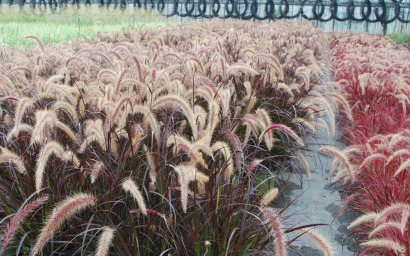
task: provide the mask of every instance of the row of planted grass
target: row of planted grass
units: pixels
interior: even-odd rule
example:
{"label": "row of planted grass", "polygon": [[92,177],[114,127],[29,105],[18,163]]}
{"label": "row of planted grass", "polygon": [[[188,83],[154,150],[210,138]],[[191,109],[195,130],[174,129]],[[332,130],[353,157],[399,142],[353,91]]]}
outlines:
{"label": "row of planted grass", "polygon": [[350,195],[346,203],[355,211],[364,214],[348,227],[361,235],[363,248],[360,254],[389,255],[410,255],[410,172],[410,118],[409,114],[410,104],[410,54],[408,50],[395,44],[391,40],[379,36],[334,34],[330,36],[333,62],[335,71],[334,80],[337,82],[333,85],[348,102],[343,108],[346,114],[341,119],[341,126],[344,131],[349,146],[342,150],[324,148],[324,153],[335,156],[334,167],[339,167],[337,179],[344,179],[347,184],[346,190]]}
{"label": "row of planted grass", "polygon": [[36,35],[43,43],[55,43],[66,42],[74,38],[79,37],[87,39],[95,39],[98,33],[104,33],[120,29],[129,30],[145,25],[154,27],[176,22],[173,18],[166,19],[161,15],[153,11],[141,9],[126,9],[128,10],[100,8],[96,5],[86,6],[85,5],[75,6],[69,5],[55,9],[48,7],[32,8],[28,5],[21,7],[17,5],[13,6],[0,5],[0,43],[5,43],[15,49],[21,47],[35,44],[35,41],[25,39],[25,35]]}
{"label": "row of planted grass", "polygon": [[[331,249],[323,238],[310,229],[311,225],[295,227],[282,213],[284,209],[274,209],[269,206],[280,191],[271,187],[266,191],[260,189],[269,183],[279,186],[277,176],[290,168],[289,160],[295,157],[309,168],[300,151],[304,146],[302,137],[319,127],[325,127],[330,133],[334,131],[334,122],[326,123],[322,117],[326,112],[332,121],[334,116],[328,102],[319,92],[323,79],[329,75],[329,57],[328,46],[323,33],[313,27],[297,23],[278,23],[266,25],[243,22],[215,22],[193,23],[156,29],[145,29],[98,34],[95,41],[76,39],[71,42],[47,46],[34,36],[39,46],[12,51],[6,44],[1,46],[0,92],[2,101],[0,190],[1,252],[12,254],[61,254],[72,255],[95,252],[99,255],[106,255],[110,252],[120,255],[263,255],[267,254],[286,255],[292,240],[287,238],[289,233],[306,234],[319,243],[325,255],[332,255]],[[337,96],[329,94],[329,98],[338,100]]]}

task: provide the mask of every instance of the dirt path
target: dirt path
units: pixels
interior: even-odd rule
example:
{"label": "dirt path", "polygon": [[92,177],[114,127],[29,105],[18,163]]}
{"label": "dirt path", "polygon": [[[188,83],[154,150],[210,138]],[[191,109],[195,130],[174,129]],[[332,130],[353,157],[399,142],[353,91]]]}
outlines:
{"label": "dirt path", "polygon": [[[345,228],[356,216],[351,213],[341,215],[335,219],[342,206],[341,198],[338,189],[339,184],[331,184],[331,179],[328,174],[331,168],[333,159],[327,157],[316,152],[323,146],[330,145],[340,148],[342,145],[338,134],[333,138],[328,139],[327,135],[324,129],[318,129],[317,134],[312,138],[306,138],[305,142],[309,147],[310,151],[304,153],[309,163],[311,171],[311,180],[307,182],[305,174],[295,174],[290,177],[289,182],[283,192],[284,198],[278,198],[278,205],[285,206],[294,199],[300,196],[284,213],[284,216],[291,215],[285,223],[292,223],[296,226],[317,223],[327,224],[329,225],[316,227],[315,230],[319,232],[330,241],[336,255],[348,256],[353,255],[357,248],[357,242],[354,236],[348,236],[351,232]],[[289,251],[289,255],[299,255],[316,256],[323,255],[312,243],[302,236],[290,246],[301,252],[300,253]],[[287,237],[291,240],[295,235]]]}

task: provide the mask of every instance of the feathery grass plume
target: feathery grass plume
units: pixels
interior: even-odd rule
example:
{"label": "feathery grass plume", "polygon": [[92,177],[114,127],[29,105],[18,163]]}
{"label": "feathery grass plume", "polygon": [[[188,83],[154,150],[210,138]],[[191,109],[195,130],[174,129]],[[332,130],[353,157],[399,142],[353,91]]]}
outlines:
{"label": "feathery grass plume", "polygon": [[44,52],[45,49],[44,46],[43,42],[36,36],[33,35],[31,36],[24,37],[27,39],[31,39],[35,40],[38,44],[41,50]]}
{"label": "feathery grass plume", "polygon": [[344,169],[339,170],[337,174],[333,180],[332,182],[334,183],[338,181],[343,177],[344,177],[343,180],[343,185],[345,185],[350,179],[349,174],[348,176],[348,172],[346,168],[342,168]]}
{"label": "feathery grass plume", "polygon": [[[263,130],[265,129],[265,125],[264,124],[260,118],[252,114],[246,114],[242,119],[244,124],[248,126],[256,137],[258,134],[258,130]],[[262,134],[261,137],[262,139]],[[246,136],[245,137],[246,139]]]}
{"label": "feathery grass plume", "polygon": [[[12,96],[8,96],[0,98],[0,103],[4,101],[9,100],[19,101],[19,98]],[[10,83],[12,83],[11,80]]]}
{"label": "feathery grass plume", "polygon": [[329,173],[329,177],[331,177],[333,174],[335,170],[340,168],[341,162],[338,158],[334,158],[331,169]]}
{"label": "feathery grass plume", "polygon": [[123,106],[125,105],[123,104],[128,103],[126,106],[130,105],[132,109],[133,107],[133,105],[130,97],[123,97],[125,98],[121,98],[118,102],[117,100],[114,111],[107,114],[110,116],[110,120],[109,121],[111,126],[114,126],[114,124],[118,124],[117,120],[119,116],[123,115],[127,116],[130,112],[125,110],[128,108]]}
{"label": "feathery grass plume", "polygon": [[18,136],[20,132],[25,132],[32,133],[33,127],[27,124],[20,124],[19,127],[15,127],[14,125],[13,129],[11,129],[7,135],[6,139],[9,143],[13,138]]}
{"label": "feathery grass plume", "polygon": [[402,172],[404,170],[410,167],[410,158],[408,159],[400,165],[396,172],[395,172],[394,176],[396,176]]}
{"label": "feathery grass plume", "polygon": [[352,222],[352,223],[346,228],[351,229],[360,225],[364,223],[373,222],[378,216],[378,214],[373,212],[372,212],[361,216]]}
{"label": "feathery grass plume", "polygon": [[378,153],[377,154],[373,154],[367,157],[366,158],[361,164],[358,169],[361,169],[365,167],[373,161],[380,159],[386,160],[386,156],[384,154]]}
{"label": "feathery grass plume", "polygon": [[166,95],[160,97],[156,99],[152,107],[154,109],[174,107],[179,107],[187,118],[188,122],[190,125],[194,138],[197,138],[198,129],[195,120],[195,115],[188,103],[184,99],[179,96],[175,95]]}
{"label": "feathery grass plume", "polygon": [[15,111],[15,115],[14,122],[15,120],[14,127],[17,131],[24,116],[24,112],[25,112],[27,108],[34,106],[34,103],[32,99],[27,97],[24,97],[19,99],[18,104]]}
{"label": "feathery grass plume", "polygon": [[91,142],[96,141],[100,146],[100,147],[104,149],[104,146],[106,142],[103,127],[103,121],[100,119],[93,120],[89,119],[85,121],[84,130],[84,135],[86,138],[81,145],[79,150],[78,151],[79,153],[83,153],[86,148]]}
{"label": "feathery grass plume", "polygon": [[320,148],[319,152],[326,155],[334,157],[339,159],[346,169],[348,173],[349,177],[352,183],[355,179],[355,175],[353,169],[353,168],[347,157],[344,153],[333,147],[323,147],[321,148]]}
{"label": "feathery grass plume", "polygon": [[287,256],[286,244],[286,240],[282,229],[282,224],[280,218],[280,216],[276,213],[274,209],[269,207],[261,207],[260,209],[262,213],[262,218],[265,224],[271,229],[272,233],[271,237],[274,243],[275,251],[277,256]]}
{"label": "feathery grass plume", "polygon": [[388,144],[388,149],[390,150],[396,146],[397,144],[404,143],[410,143],[410,134],[403,134],[404,131],[396,134],[390,134],[390,142]]}
{"label": "feathery grass plume", "polygon": [[[220,98],[220,104],[222,111],[222,117],[224,117],[229,116],[229,112],[231,104],[230,104],[232,97],[232,92],[228,89],[223,89],[219,92]],[[239,106],[236,110],[237,112],[238,110]],[[240,110],[239,111],[240,113]]]}
{"label": "feathery grass plume", "polygon": [[370,138],[369,137],[368,143],[371,143],[376,141],[380,141],[382,145],[383,144],[388,144],[388,139],[386,135],[380,134],[378,134],[374,136]]}
{"label": "feathery grass plume", "polygon": [[261,200],[261,205],[268,207],[276,198],[279,192],[280,191],[276,188],[273,188],[267,192],[263,197]]}
{"label": "feathery grass plume", "polygon": [[[65,110],[68,114],[70,114],[76,124],[78,121],[78,116],[77,114],[74,106],[68,102],[63,100],[59,100],[52,105],[51,110],[55,112],[57,112],[57,110],[61,109]],[[80,103],[82,102],[81,100]]]}
{"label": "feathery grass plume", "polygon": [[352,121],[353,121],[353,117],[352,115],[351,108],[348,101],[347,101],[343,95],[334,93],[330,93],[329,96],[336,98],[340,103],[343,108],[347,118]]}
{"label": "feathery grass plume", "polygon": [[123,70],[119,77],[118,78],[117,84],[115,92],[116,95],[118,95],[121,89],[123,78],[124,80],[125,75],[129,74],[130,73],[132,72],[129,70]]}
{"label": "feathery grass plume", "polygon": [[304,167],[307,178],[307,180],[310,180],[311,178],[311,172],[309,166],[309,164],[303,154],[299,151],[295,151],[295,154],[302,163]]}
{"label": "feathery grass plume", "polygon": [[294,95],[290,87],[284,83],[279,82],[279,83],[276,84],[276,90],[284,89],[285,92],[288,93],[292,100],[294,97]]}
{"label": "feathery grass plume", "polygon": [[44,92],[40,93],[40,97],[43,98],[51,98],[59,100],[68,100],[73,106],[77,103],[78,94],[77,96],[78,91],[74,91],[78,88],[74,89],[70,86],[66,86],[54,84],[51,85],[47,84],[45,85],[49,87],[46,87]]}
{"label": "feathery grass plume", "polygon": [[174,144],[173,150],[177,155],[180,149],[181,150],[183,151],[190,157],[192,165],[196,165],[197,163],[201,165],[205,168],[207,168],[207,164],[206,164],[202,154],[199,150],[202,150],[210,155],[212,155],[213,150],[209,150],[209,146],[203,143],[203,139],[207,139],[207,135],[193,145],[188,140],[181,136],[175,134],[168,136],[167,142],[167,146]]}
{"label": "feathery grass plume", "polygon": [[77,141],[76,136],[71,130],[68,126],[58,120],[55,112],[54,111],[44,110],[37,110],[35,116],[36,120],[36,124],[33,129],[32,134],[31,143],[42,143],[51,128],[55,126],[65,132],[67,136],[71,138],[73,141]]}
{"label": "feathery grass plume", "polygon": [[330,123],[331,133],[333,137],[335,134],[335,116],[333,111],[329,103],[319,92],[315,91],[310,91],[310,94],[312,94],[315,96],[310,96],[302,100],[306,103],[309,103],[315,106],[323,106],[326,110]]}
{"label": "feathery grass plume", "polygon": [[27,172],[25,167],[24,162],[20,157],[9,150],[0,146],[1,153],[0,156],[0,163],[13,163],[16,167],[18,172],[19,172],[22,174],[26,174]]}
{"label": "feathery grass plume", "polygon": [[173,150],[176,155],[181,148],[182,151],[182,148],[177,146],[180,145],[185,145],[188,149],[189,147],[189,151],[192,151],[192,144],[184,137],[176,134],[172,134],[168,136],[166,145],[169,147],[169,146],[174,145]]}
{"label": "feathery grass plume", "polygon": [[193,181],[197,181],[203,184],[209,181],[209,177],[206,175],[197,170],[194,166],[186,165],[181,165],[177,166],[172,166],[177,173],[178,175],[178,181],[180,185],[181,195],[181,202],[183,210],[185,213],[187,212],[188,196],[189,183]]}
{"label": "feathery grass plume", "polygon": [[225,178],[229,181],[234,173],[234,168],[231,150],[229,147],[230,146],[226,143],[221,141],[217,141],[211,147],[214,153],[215,152],[221,150],[222,153],[225,158],[226,162]]}
{"label": "feathery grass plume", "polygon": [[272,54],[258,53],[253,56],[255,58],[261,58],[266,59],[269,61],[267,63],[270,68],[271,66],[271,78],[276,77],[279,79],[277,80],[283,80],[284,78],[284,74],[282,66],[280,61],[277,56],[276,56]]}
{"label": "feathery grass plume", "polygon": [[213,101],[207,104],[209,104],[208,124],[206,131],[207,135],[208,136],[212,138],[213,136],[213,134],[219,122],[219,118],[220,106],[216,101]]}
{"label": "feathery grass plume", "polygon": [[364,95],[367,86],[372,77],[371,78],[370,74],[365,73],[363,74],[358,75],[360,90],[361,88],[361,95]]}
{"label": "feathery grass plume", "polygon": [[380,247],[385,249],[392,250],[396,253],[398,253],[402,255],[404,255],[406,250],[404,246],[401,243],[397,242],[387,239],[374,239],[360,244],[361,246],[370,247]]}
{"label": "feathery grass plume", "polygon": [[314,124],[312,123],[311,123],[305,119],[301,118],[296,118],[292,120],[292,122],[296,122],[301,124],[310,130],[314,134],[316,133],[316,129]]}
{"label": "feathery grass plume", "polygon": [[131,153],[132,150],[132,154],[136,154],[137,150],[138,150],[139,146],[143,139],[142,137],[143,131],[140,125],[141,124],[134,124],[132,128],[132,134],[134,135],[131,139],[131,145],[132,145],[129,149]]}
{"label": "feathery grass plume", "polygon": [[35,117],[36,123],[33,129],[30,144],[39,143],[43,143],[45,139],[50,132],[51,127],[54,127],[56,122],[57,122],[57,117],[55,113],[55,112],[47,110],[37,110],[35,114]]}
{"label": "feathery grass plume", "polygon": [[53,153],[59,158],[64,161],[68,161],[72,160],[76,165],[79,165],[79,161],[71,151],[65,151],[62,146],[58,142],[54,141],[49,141],[41,150],[39,158],[37,159],[37,163],[35,175],[35,180],[36,190],[38,191],[41,189],[44,172],[47,162],[49,158]]}
{"label": "feathery grass plume", "polygon": [[317,232],[313,230],[301,229],[302,232],[306,232],[305,233],[312,242],[319,246],[320,250],[324,253],[325,256],[331,256],[335,255],[334,251],[330,243],[322,235]]}
{"label": "feathery grass plume", "polygon": [[66,199],[55,207],[47,220],[45,225],[42,230],[32,250],[32,254],[35,255],[40,252],[43,247],[53,234],[54,232],[58,230],[65,221],[69,219],[74,215],[89,206],[94,206],[96,202],[96,198],[91,195],[83,193],[79,193],[75,195]]}
{"label": "feathery grass plume", "polygon": [[194,107],[194,111],[196,116],[195,118],[197,121],[197,123],[199,131],[202,131],[204,128],[206,124],[206,121],[208,114],[203,107],[199,106],[200,105],[195,105]]}
{"label": "feathery grass plume", "polygon": [[273,129],[278,129],[283,131],[294,139],[302,146],[304,146],[304,144],[301,138],[290,128],[285,125],[279,124],[273,124],[271,125],[265,129],[265,130],[262,134],[259,139],[260,142],[262,138],[267,132],[268,132]]}
{"label": "feathery grass plume", "polygon": [[112,238],[113,240],[115,230],[107,226],[103,228],[103,232],[100,236],[99,239],[97,252],[96,252],[95,256],[104,256],[108,255],[110,244],[111,246]]}
{"label": "feathery grass plume", "polygon": [[156,182],[156,166],[154,162],[154,160],[148,147],[144,144],[143,146],[148,164],[150,168],[149,175],[150,178],[152,183],[155,184]]}
{"label": "feathery grass plume", "polygon": [[93,166],[90,177],[91,177],[91,183],[94,183],[98,177],[100,172],[104,169],[104,165],[103,162],[97,161],[99,162],[96,162]]}
{"label": "feathery grass plume", "polygon": [[251,96],[247,106],[246,107],[245,113],[247,114],[251,112],[251,111],[254,107],[258,101],[257,97],[253,96],[252,97]]}
{"label": "feathery grass plume", "polygon": [[187,124],[187,120],[185,119],[183,119],[180,124],[178,128],[178,132],[179,134],[183,134],[183,132]]}
{"label": "feathery grass plume", "polygon": [[[12,119],[9,114],[5,113],[3,117],[4,124],[7,126],[11,126],[13,120]],[[3,110],[4,109],[0,108],[0,117],[3,113]]]}
{"label": "feathery grass plume", "polygon": [[48,197],[42,197],[37,199],[28,205],[21,209],[21,207],[11,221],[7,224],[2,235],[2,240],[0,248],[0,255],[4,255],[4,254],[7,250],[7,246],[9,245],[12,240],[22,221],[25,218],[31,213],[38,207],[48,200]]}
{"label": "feathery grass plume", "polygon": [[221,128],[220,133],[226,136],[230,141],[233,147],[233,148],[235,155],[235,165],[238,169],[241,165],[242,167],[242,162],[244,158],[243,150],[242,149],[242,145],[241,141],[237,135],[231,131],[226,129],[222,129]]}
{"label": "feathery grass plume", "polygon": [[194,142],[193,146],[193,150],[200,151],[201,151],[205,153],[210,156],[214,155],[213,154],[213,151],[211,147],[210,148],[211,138],[212,137],[204,135],[206,136],[202,136],[201,139],[198,140]]}
{"label": "feathery grass plume", "polygon": [[57,120],[57,122],[55,124],[56,127],[65,132],[65,134],[75,142],[78,142],[78,140],[76,136],[72,130],[65,124]]}
{"label": "feathery grass plume", "polygon": [[264,160],[261,159],[256,159],[252,161],[249,166],[247,172],[248,175],[251,174],[256,167],[257,166]]}
{"label": "feathery grass plume", "polygon": [[[265,126],[261,129],[266,129],[268,126],[272,124],[271,120],[268,113],[265,109],[259,108],[255,111],[260,118],[264,125]],[[273,134],[270,130],[269,132],[266,133],[266,135],[265,139],[266,145],[269,150],[272,149],[273,145],[275,141]]]}
{"label": "feathery grass plume", "polygon": [[259,72],[246,65],[238,63],[238,64],[227,65],[227,68],[226,73],[229,75],[239,75],[242,73],[240,72],[253,75],[258,75],[259,73]]}
{"label": "feathery grass plume", "polygon": [[404,155],[406,155],[410,156],[410,150],[408,149],[401,149],[396,151],[387,159],[387,163],[386,161],[385,166],[386,166],[397,157]]}
{"label": "feathery grass plume", "polygon": [[381,224],[375,227],[368,235],[369,238],[373,237],[373,236],[382,231],[386,229],[389,229],[394,228],[398,230],[404,235],[404,231],[406,227],[406,222],[404,222],[404,224],[393,221],[389,221]]}
{"label": "feathery grass plume", "polygon": [[390,215],[395,214],[401,213],[402,217],[404,214],[405,213],[410,213],[410,205],[405,203],[395,203],[387,207],[380,212],[378,213],[378,217],[376,218],[375,223],[378,225],[385,222]]}
{"label": "feathery grass plume", "polygon": [[122,188],[127,192],[130,192],[134,198],[137,202],[139,207],[144,215],[147,215],[147,211],[146,207],[145,202],[141,193],[139,190],[138,186],[135,183],[131,178],[127,178],[122,184]]}

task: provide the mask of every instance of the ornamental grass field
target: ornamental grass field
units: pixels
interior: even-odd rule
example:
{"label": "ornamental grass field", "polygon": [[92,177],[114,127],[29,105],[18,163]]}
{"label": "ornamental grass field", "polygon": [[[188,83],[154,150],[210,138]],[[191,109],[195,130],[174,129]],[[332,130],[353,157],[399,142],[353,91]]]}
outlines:
{"label": "ornamental grass field", "polygon": [[[338,177],[346,177],[350,182],[345,189],[349,195],[346,204],[350,203],[354,210],[365,214],[353,223],[349,227],[369,239],[363,243],[363,254],[390,255],[410,255],[410,148],[410,65],[410,54],[408,50],[378,36],[358,35],[347,36],[342,34],[335,34],[330,37],[331,48],[335,73],[333,87],[349,102],[350,116],[342,116],[341,127],[344,131],[348,147],[341,151],[334,162],[334,167],[340,165]],[[349,167],[353,172],[350,176]]]}
{"label": "ornamental grass field", "polygon": [[77,37],[66,42],[46,44],[37,36],[26,37],[37,44],[15,49],[5,44],[0,45],[0,255],[276,255],[283,256],[293,252],[292,242],[302,236],[308,237],[323,255],[336,255],[325,234],[320,234],[313,228],[323,223],[292,223],[284,208],[273,207],[273,203],[285,186],[282,175],[302,168],[306,179],[311,176],[305,153],[309,148],[303,141],[323,128],[329,137],[334,135],[338,124],[345,133],[346,149],[323,147],[321,152],[335,158],[335,181],[342,179],[347,197],[346,208],[365,214],[348,227],[356,227],[363,245],[361,253],[396,255],[409,253],[410,212],[408,182],[409,156],[409,51],[386,38],[340,34],[326,34],[309,24],[278,22],[268,24],[240,21],[208,21],[158,27],[142,27],[95,34],[94,38]]}

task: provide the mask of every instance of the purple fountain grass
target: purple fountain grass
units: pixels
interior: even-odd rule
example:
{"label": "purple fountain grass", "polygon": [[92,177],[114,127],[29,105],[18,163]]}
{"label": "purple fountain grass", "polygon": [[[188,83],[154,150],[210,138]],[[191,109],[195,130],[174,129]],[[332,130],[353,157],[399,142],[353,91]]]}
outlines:
{"label": "purple fountain grass", "polygon": [[104,164],[101,162],[99,161],[94,164],[90,175],[91,179],[91,183],[94,183],[98,177],[100,173],[104,168]]}
{"label": "purple fountain grass", "polygon": [[256,167],[257,165],[258,167],[259,163],[260,165],[263,160],[259,159],[254,159],[250,164],[248,167],[247,173],[248,175],[251,174]]}
{"label": "purple fountain grass", "polygon": [[402,172],[403,171],[410,168],[410,158],[408,159],[401,164],[394,174],[394,176],[396,176]]}
{"label": "purple fountain grass", "polygon": [[139,207],[144,215],[147,215],[147,210],[144,199],[138,187],[135,183],[131,178],[127,178],[122,184],[122,188],[127,192],[131,193],[134,198],[137,202]]}
{"label": "purple fountain grass", "polygon": [[285,132],[294,139],[301,145],[304,146],[303,140],[290,128],[285,125],[279,124],[273,124],[268,127],[267,127],[260,137],[259,141],[267,132],[268,132],[273,129],[276,129],[281,130]]}
{"label": "purple fountain grass", "polygon": [[[260,224],[259,206],[269,205],[280,191],[274,187],[263,197],[260,187],[260,174],[267,175],[277,184],[276,176],[284,170],[291,153],[301,148],[300,138],[286,131],[279,136],[290,138],[275,145],[277,135],[271,130],[262,135],[263,144],[258,144],[257,139],[270,125],[276,123],[294,129],[293,119],[304,118],[315,126],[320,112],[327,107],[323,97],[309,90],[331,71],[326,65],[328,45],[322,33],[303,24],[292,25],[277,23],[267,25],[234,21],[204,23],[152,29],[98,33],[96,40],[72,40],[68,43],[34,46],[26,51],[14,51],[0,45],[0,87],[1,101],[0,115],[5,121],[1,131],[8,136],[2,145],[15,155],[29,175],[20,175],[15,168],[22,170],[14,161],[5,160],[0,171],[0,204],[4,209],[15,209],[25,196],[41,188],[53,193],[55,201],[80,192],[91,191],[95,197],[76,210],[76,205],[63,202],[55,209],[57,216],[52,215],[51,202],[43,204],[44,210],[37,212],[25,227],[19,254],[28,254],[35,243],[32,253],[72,255],[95,250],[99,255],[135,255],[145,251],[157,256],[164,252],[181,256],[210,254],[219,255],[263,254],[267,249],[272,249],[275,236],[284,237],[275,251],[286,255],[285,230],[280,230],[280,215],[276,212],[267,212],[272,221],[268,228]],[[69,229],[57,233],[58,226],[66,219],[60,206],[72,216]],[[307,130],[306,125],[298,125],[297,136]],[[81,209],[95,204],[91,212],[78,213]],[[105,249],[98,249],[97,237],[104,241]],[[0,219],[11,214],[6,210],[0,213]],[[115,226],[115,238],[108,237]],[[46,220],[44,228],[36,223]],[[391,163],[397,166],[398,155]],[[264,158],[263,168],[255,168],[262,162]],[[141,213],[139,219],[132,213]],[[282,51],[289,48],[289,55]]]}
{"label": "purple fountain grass", "polygon": [[27,205],[23,208],[19,210],[13,218],[6,226],[2,233],[2,239],[1,244],[0,255],[4,255],[4,254],[7,250],[8,245],[9,245],[13,238],[20,225],[23,220],[24,219],[37,208],[41,205],[48,200],[48,197],[40,197],[31,203]]}
{"label": "purple fountain grass", "polygon": [[334,157],[338,159],[339,159],[346,169],[349,177],[352,183],[355,179],[355,175],[353,170],[353,166],[352,166],[347,157],[344,153],[333,147],[323,147],[321,148],[320,148],[319,152],[326,155]]}
{"label": "purple fountain grass", "polygon": [[0,147],[1,152],[0,155],[0,163],[13,163],[16,167],[17,171],[21,173],[22,174],[26,174],[27,172],[25,167],[24,162],[20,157],[12,152],[6,148]]}
{"label": "purple fountain grass", "polygon": [[186,214],[187,210],[188,198],[189,187],[189,183],[193,181],[198,181],[201,183],[205,183],[209,181],[209,177],[206,175],[197,170],[194,166],[188,165],[180,165],[172,168],[177,172],[178,176],[178,181],[180,185],[181,195],[181,202],[183,210]]}
{"label": "purple fountain grass", "polygon": [[309,179],[310,181],[311,175],[309,164],[304,156],[301,152],[297,151],[296,150],[295,154],[298,158],[299,161],[301,161],[304,167],[307,178],[308,181]]}
{"label": "purple fountain grass", "polygon": [[239,167],[242,166],[243,158],[244,160],[244,155],[241,141],[237,135],[231,131],[225,129],[221,129],[220,132],[222,134],[226,136],[230,141],[233,147],[233,149],[235,156],[235,166]]}
{"label": "purple fountain grass", "polygon": [[380,159],[385,161],[386,157],[384,154],[378,153],[377,154],[373,154],[367,157],[361,164],[358,169],[361,169],[365,167],[371,163],[372,162]]}
{"label": "purple fountain grass", "polygon": [[264,207],[269,207],[270,204],[275,200],[279,193],[279,190],[277,188],[273,188],[267,192],[263,197],[261,200],[261,205],[266,206]]}
{"label": "purple fountain grass", "polygon": [[[265,129],[271,125],[271,118],[270,118],[268,113],[265,109],[259,108],[255,111],[262,121],[264,125],[264,128],[262,129]],[[275,141],[275,139],[272,132],[271,131],[267,131],[265,140],[267,148],[270,150],[272,148]]]}
{"label": "purple fountain grass", "polygon": [[391,162],[396,158],[398,157],[409,156],[410,158],[410,149],[402,149],[395,151],[387,160],[385,164],[385,166],[389,164]]}
{"label": "purple fountain grass", "polygon": [[282,256],[287,256],[286,241],[282,228],[282,224],[279,216],[275,211],[273,208],[267,207],[262,207],[261,210],[263,217],[264,222],[271,230],[271,237],[273,241],[275,249],[275,254],[273,255]]}
{"label": "purple fountain grass", "polygon": [[391,215],[396,214],[401,214],[402,216],[406,213],[410,214],[410,205],[407,203],[395,203],[385,208],[380,212],[379,211],[378,216],[375,220],[375,223],[379,225],[380,224],[384,223]]}
{"label": "purple fountain grass", "polygon": [[371,222],[373,222],[378,216],[378,214],[376,213],[368,213],[366,214],[361,216],[352,222],[347,228],[350,229],[354,228],[364,223]]}
{"label": "purple fountain grass", "polygon": [[373,239],[366,242],[360,244],[361,246],[372,247],[378,247],[385,248],[391,250],[400,255],[405,255],[406,250],[405,248],[401,243],[393,241],[389,239]]}
{"label": "purple fountain grass", "polygon": [[109,227],[104,227],[103,229],[103,233],[101,234],[98,243],[98,247],[95,256],[104,256],[108,255],[110,245],[114,236],[114,234],[115,230]]}
{"label": "purple fountain grass", "polygon": [[155,109],[164,108],[177,107],[181,108],[189,123],[192,130],[192,133],[195,139],[197,137],[198,129],[195,120],[195,115],[189,105],[184,99],[179,96],[175,95],[166,95],[156,99],[154,103],[152,108]]}
{"label": "purple fountain grass", "polygon": [[35,255],[40,252],[43,247],[53,234],[65,221],[69,219],[74,215],[87,207],[95,205],[96,201],[95,197],[91,195],[82,193],[79,193],[75,195],[66,199],[55,207],[52,214],[48,218],[45,225],[42,230],[32,250],[32,254]]}
{"label": "purple fountain grass", "polygon": [[79,167],[80,163],[76,156],[70,151],[65,151],[62,146],[62,145],[55,141],[49,141],[42,149],[39,157],[37,160],[36,170],[35,174],[35,178],[36,190],[40,190],[43,182],[44,171],[49,158],[53,153],[59,158],[64,161],[71,161]]}
{"label": "purple fountain grass", "polygon": [[317,232],[313,230],[300,229],[302,230],[300,231],[306,232],[303,234],[307,235],[309,239],[317,245],[318,245],[320,249],[324,254],[326,256],[331,256],[335,255],[334,251],[331,245],[322,235]]}
{"label": "purple fountain grass", "polygon": [[220,141],[216,141],[211,147],[214,152],[219,151],[221,151],[226,160],[225,165],[225,177],[228,182],[234,174],[234,166],[232,157],[232,153],[230,148],[229,145],[224,142]]}

